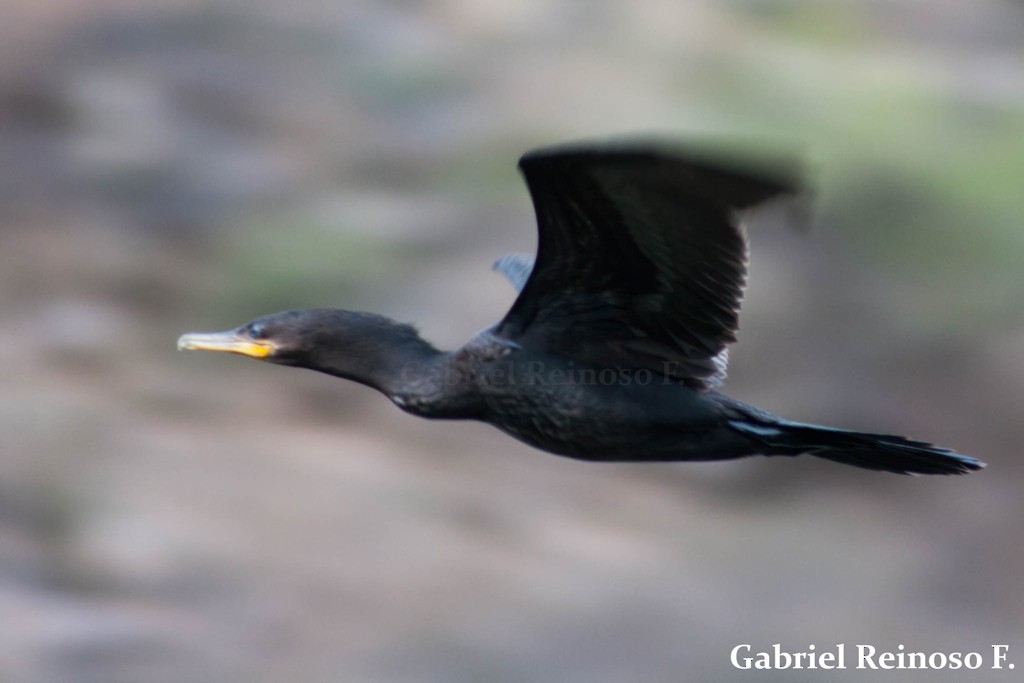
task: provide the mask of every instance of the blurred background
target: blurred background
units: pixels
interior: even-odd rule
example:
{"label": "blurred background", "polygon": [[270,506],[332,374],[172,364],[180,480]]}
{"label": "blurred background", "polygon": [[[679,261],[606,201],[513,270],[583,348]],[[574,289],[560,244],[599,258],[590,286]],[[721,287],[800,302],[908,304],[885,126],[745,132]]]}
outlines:
{"label": "blurred background", "polygon": [[[909,0],[545,1],[38,0],[6,6],[0,30],[0,566],[0,679],[8,683],[189,681],[510,682],[732,681],[732,646],[873,644],[881,650],[981,651],[987,668],[974,672],[901,672],[907,681],[1003,681],[1014,674],[987,669],[992,643],[1009,643],[1011,660],[1024,667],[1023,441],[1024,367],[1024,5],[1006,0],[946,3]],[[797,420],[919,436],[983,458],[990,469],[964,478],[912,478],[860,471],[808,458],[708,464],[595,465],[560,459],[530,449],[483,425],[414,420],[368,389],[323,376],[216,354],[178,354],[174,340],[183,331],[228,328],[278,309],[319,305],[372,310],[418,324],[429,339],[450,348],[500,317],[515,293],[489,266],[503,252],[535,248],[534,215],[514,162],[528,148],[564,140],[638,132],[681,137],[712,133],[773,140],[808,154],[819,185],[817,228],[801,235],[770,219],[753,222],[750,287],[727,393]],[[852,670],[828,673],[831,682],[891,680],[888,676]],[[761,681],[816,680],[812,675],[755,673]]]}

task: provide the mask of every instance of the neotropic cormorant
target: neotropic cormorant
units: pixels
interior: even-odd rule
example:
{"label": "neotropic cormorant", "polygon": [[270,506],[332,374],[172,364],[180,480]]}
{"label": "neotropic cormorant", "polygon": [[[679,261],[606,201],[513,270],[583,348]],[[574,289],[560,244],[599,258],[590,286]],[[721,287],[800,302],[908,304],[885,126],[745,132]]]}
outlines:
{"label": "neotropic cormorant", "polygon": [[442,352],[420,337],[414,328],[375,314],[323,308],[288,311],[262,317],[229,332],[183,334],[178,348],[232,352],[280,364],[304,367],[361,383],[380,391],[405,412],[429,418],[472,419],[486,422],[539,449],[574,458],[597,461],[722,460],[758,454],[770,456],[809,454],[858,467],[899,473],[962,474],[985,466],[980,460],[923,442],[892,435],[855,432],[789,421],[716,392],[725,375],[727,344],[735,340],[746,269],[746,241],[737,213],[800,188],[796,174],[779,167],[757,169],[655,144],[562,146],[527,153],[519,164],[534,202],[539,230],[538,256],[506,255],[494,264],[521,292],[504,319],[454,351]]}

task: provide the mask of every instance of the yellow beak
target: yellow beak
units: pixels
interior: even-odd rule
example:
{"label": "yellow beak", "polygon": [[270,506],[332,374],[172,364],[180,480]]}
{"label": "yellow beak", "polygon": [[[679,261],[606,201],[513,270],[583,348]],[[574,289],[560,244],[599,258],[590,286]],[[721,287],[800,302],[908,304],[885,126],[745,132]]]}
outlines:
{"label": "yellow beak", "polygon": [[261,359],[266,358],[276,350],[276,345],[268,340],[255,340],[241,334],[236,330],[223,332],[205,333],[188,333],[183,335],[178,339],[177,346],[178,350],[199,350],[216,351],[233,353]]}

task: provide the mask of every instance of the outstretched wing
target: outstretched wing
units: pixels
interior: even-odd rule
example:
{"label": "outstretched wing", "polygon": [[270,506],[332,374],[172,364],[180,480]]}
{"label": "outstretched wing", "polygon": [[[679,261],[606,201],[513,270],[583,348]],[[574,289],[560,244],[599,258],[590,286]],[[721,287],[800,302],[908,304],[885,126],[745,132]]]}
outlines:
{"label": "outstretched wing", "polygon": [[704,388],[724,378],[725,346],[735,340],[746,269],[746,243],[736,212],[798,188],[791,171],[732,165],[654,145],[609,147],[581,146],[539,150],[525,155],[519,162],[535,206],[539,231],[537,260],[516,302],[495,329],[496,334],[551,353],[610,367],[644,368]]}

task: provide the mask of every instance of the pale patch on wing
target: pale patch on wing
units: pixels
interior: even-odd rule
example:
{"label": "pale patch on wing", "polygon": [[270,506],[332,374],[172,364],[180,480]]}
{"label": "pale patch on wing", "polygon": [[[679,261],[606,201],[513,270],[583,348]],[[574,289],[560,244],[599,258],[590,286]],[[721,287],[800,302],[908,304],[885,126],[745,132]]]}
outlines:
{"label": "pale patch on wing", "polygon": [[711,359],[715,367],[715,373],[705,380],[709,387],[717,387],[723,384],[727,376],[727,372],[729,357],[729,348],[723,348],[721,352],[716,355]]}
{"label": "pale patch on wing", "polygon": [[771,437],[780,435],[783,431],[777,427],[769,425],[761,425],[750,422],[738,421],[734,420],[729,422],[730,426],[740,431],[745,432],[758,437]]}
{"label": "pale patch on wing", "polygon": [[494,262],[492,269],[501,273],[511,282],[517,291],[522,291],[533,270],[535,260],[533,255],[522,253],[510,253],[501,257]]}

